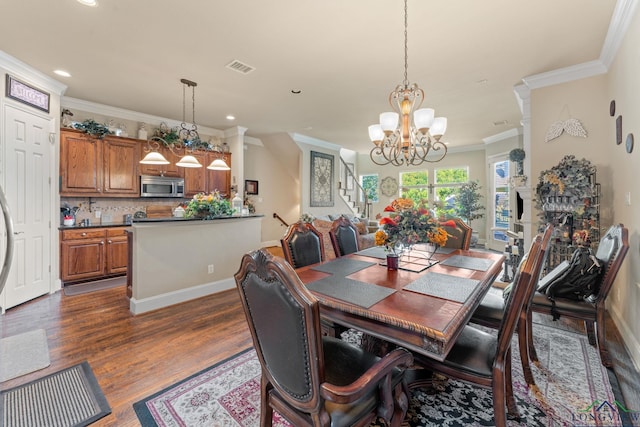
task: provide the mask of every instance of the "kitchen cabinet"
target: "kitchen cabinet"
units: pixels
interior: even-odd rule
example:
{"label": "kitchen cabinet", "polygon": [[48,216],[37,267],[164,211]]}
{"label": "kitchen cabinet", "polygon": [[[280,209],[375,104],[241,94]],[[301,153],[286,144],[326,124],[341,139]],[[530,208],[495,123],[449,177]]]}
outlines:
{"label": "kitchen cabinet", "polygon": [[139,141],[134,139],[111,136],[107,136],[103,139],[98,139],[80,131],[64,129],[61,133],[60,172],[60,195],[65,196],[113,197],[130,197],[139,195],[139,179],[138,167],[141,145]]}
{"label": "kitchen cabinet", "polygon": [[191,197],[196,194],[201,193],[206,193],[210,192],[207,185],[207,173],[209,170],[205,168],[210,164],[207,163],[208,155],[207,153],[190,153],[204,166],[199,168],[184,168],[185,190],[185,197]]}
{"label": "kitchen cabinet", "polygon": [[126,233],[126,227],[116,227],[112,228],[96,228],[61,230],[60,239],[61,278],[63,282],[73,282],[82,280],[95,279],[126,273],[128,261],[128,245]]}
{"label": "kitchen cabinet", "polygon": [[[161,146],[157,151],[167,159],[171,164],[161,165],[156,165],[140,164],[140,174],[143,175],[177,177],[184,177],[184,169],[175,165],[181,159],[180,153],[175,154],[167,147]],[[148,153],[143,149],[141,153],[141,159]]]}
{"label": "kitchen cabinet", "polygon": [[[231,195],[231,171],[229,170],[225,171],[207,170],[207,184],[208,192],[212,192],[217,189],[223,197],[231,199],[233,195]],[[207,166],[214,160],[220,157],[220,153],[208,153]],[[231,153],[224,153],[223,158],[229,167],[231,165]]]}

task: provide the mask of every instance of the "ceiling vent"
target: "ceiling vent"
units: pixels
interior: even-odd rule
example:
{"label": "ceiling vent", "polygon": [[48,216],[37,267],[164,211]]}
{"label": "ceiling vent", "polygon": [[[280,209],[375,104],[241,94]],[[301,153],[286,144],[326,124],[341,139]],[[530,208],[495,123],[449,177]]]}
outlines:
{"label": "ceiling vent", "polygon": [[239,73],[244,74],[248,74],[253,71],[255,70],[255,68],[242,62],[238,60],[234,60],[225,66],[228,68]]}

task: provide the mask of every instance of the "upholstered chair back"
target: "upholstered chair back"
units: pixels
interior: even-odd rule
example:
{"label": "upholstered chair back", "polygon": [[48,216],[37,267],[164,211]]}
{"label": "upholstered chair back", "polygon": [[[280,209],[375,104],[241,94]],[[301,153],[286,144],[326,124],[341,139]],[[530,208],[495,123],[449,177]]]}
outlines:
{"label": "upholstered chair back", "polygon": [[449,226],[442,226],[445,230],[450,236],[444,246],[445,247],[453,249],[457,249],[468,250],[470,246],[472,230],[462,219],[458,218],[453,218],[454,224],[455,222],[455,227]]}
{"label": "upholstered chair back", "polygon": [[324,261],[325,257],[324,242],[321,234],[311,223],[300,221],[289,226],[287,231],[281,241],[281,244],[285,258],[295,269],[312,264]]}
{"label": "upholstered chair back", "polygon": [[334,251],[337,257],[339,257],[359,251],[358,238],[358,231],[348,218],[341,217],[338,219],[333,221],[332,227],[329,233]]}

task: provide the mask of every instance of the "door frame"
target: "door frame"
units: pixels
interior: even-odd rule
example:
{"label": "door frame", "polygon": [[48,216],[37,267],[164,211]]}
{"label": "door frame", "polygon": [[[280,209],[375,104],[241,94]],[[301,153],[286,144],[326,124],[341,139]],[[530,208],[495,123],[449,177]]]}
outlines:
{"label": "door frame", "polygon": [[[486,175],[488,190],[488,198],[486,230],[486,244],[487,248],[502,252],[508,243],[508,239],[504,244],[499,243],[493,239],[493,234],[495,221],[496,203],[495,184],[493,170],[493,165],[498,162],[507,161],[509,164],[509,175],[506,179],[508,183],[513,175],[513,169],[510,162],[508,152],[487,156]],[[516,197],[515,192],[511,186],[507,185],[509,196],[509,206],[508,225],[507,230],[513,230],[514,222],[514,212],[516,212]]]}

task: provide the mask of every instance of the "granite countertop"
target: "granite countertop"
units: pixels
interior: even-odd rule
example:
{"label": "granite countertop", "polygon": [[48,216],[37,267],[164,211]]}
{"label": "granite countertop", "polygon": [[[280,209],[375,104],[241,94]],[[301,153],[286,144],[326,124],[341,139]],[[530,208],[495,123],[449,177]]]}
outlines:
{"label": "granite countertop", "polygon": [[210,221],[230,219],[234,219],[255,218],[262,217],[265,215],[259,214],[251,214],[247,215],[222,216],[214,218],[210,220],[206,220],[201,218],[193,218],[175,217],[153,218],[134,218],[133,221],[134,224],[139,223],[150,223],[167,222],[171,223],[180,222],[195,222]]}

